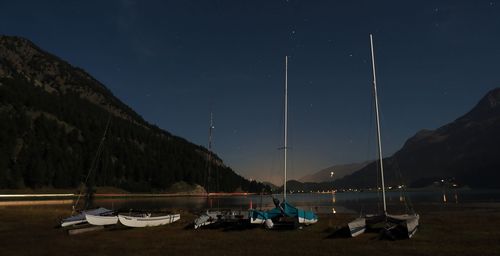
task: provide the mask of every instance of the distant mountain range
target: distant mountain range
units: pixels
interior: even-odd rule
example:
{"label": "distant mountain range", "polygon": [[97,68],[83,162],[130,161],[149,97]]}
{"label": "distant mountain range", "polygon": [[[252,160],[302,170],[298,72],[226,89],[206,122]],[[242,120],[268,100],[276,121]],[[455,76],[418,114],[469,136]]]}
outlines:
{"label": "distant mountain range", "polygon": [[[420,187],[427,186],[437,180],[450,179],[462,185],[481,188],[500,188],[500,87],[487,93],[472,110],[454,121],[435,130],[422,130],[406,141],[403,147],[392,156],[384,159],[386,185],[391,186],[403,183],[413,187]],[[336,182],[336,187],[374,187],[374,183],[377,179],[377,166],[375,162]]]}
{"label": "distant mountain range", "polygon": [[[475,188],[500,188],[500,88],[492,90],[485,95],[473,109],[458,119],[435,130],[422,130],[406,141],[403,147],[392,156],[383,159],[384,165],[386,186],[405,185],[411,187],[425,187],[430,186],[441,180],[461,186],[465,185]],[[330,167],[308,176],[303,177],[300,181],[289,180],[287,188],[293,191],[309,191],[357,188],[371,188],[379,186],[380,181],[377,161],[356,164]],[[328,182],[330,173],[336,170],[344,177]]]}
{"label": "distant mountain range", "polygon": [[298,181],[303,183],[308,182],[314,182],[318,183],[323,182],[329,182],[333,181],[338,180],[359,170],[367,165],[373,161],[364,161],[366,162],[338,165],[332,166],[319,171],[309,175],[307,175],[299,179]]}
{"label": "distant mountain range", "polygon": [[[223,163],[216,154],[208,164],[208,150],[150,124],[124,103],[113,95],[105,86],[83,70],[73,66],[57,57],[41,49],[28,40],[20,37],[0,36],[0,188],[74,188],[84,181],[89,169],[92,169],[88,182],[95,186],[112,186],[131,191],[165,191],[174,184],[181,181],[190,184],[199,184],[211,191],[255,191],[270,190],[269,186],[243,178]],[[109,119],[110,125],[103,146],[98,148]],[[206,171],[209,163],[212,167],[212,177],[208,177]],[[96,152],[100,152],[100,157],[95,160]]]}

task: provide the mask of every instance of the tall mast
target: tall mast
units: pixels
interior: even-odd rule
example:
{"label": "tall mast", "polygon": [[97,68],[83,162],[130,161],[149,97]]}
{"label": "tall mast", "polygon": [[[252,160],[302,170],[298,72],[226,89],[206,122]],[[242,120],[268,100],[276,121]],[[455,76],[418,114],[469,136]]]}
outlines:
{"label": "tall mast", "polygon": [[212,131],[214,127],[213,124],[213,114],[211,111],[210,115],[210,119],[209,136],[209,141],[208,148],[210,152],[212,148]]}
{"label": "tall mast", "polygon": [[387,213],[386,205],[385,188],[383,162],[382,158],[383,158],[382,152],[381,137],[380,127],[379,108],[377,92],[376,79],[375,58],[374,53],[373,38],[372,34],[370,34],[371,56],[372,63],[373,85],[373,93],[375,101],[376,120],[377,128],[378,151],[379,162],[380,168],[382,188],[383,202],[383,206],[384,214]]}
{"label": "tall mast", "polygon": [[207,155],[208,161],[208,174],[207,181],[208,179],[207,190],[207,194],[209,194],[210,181],[211,169],[211,165],[212,147],[212,131],[214,127],[213,124],[213,114],[211,111],[210,116],[210,121],[209,132],[208,151],[208,157]]}
{"label": "tall mast", "polygon": [[287,111],[287,97],[288,89],[287,85],[288,79],[287,77],[288,75],[287,71],[288,67],[288,56],[285,56],[285,82],[284,103],[284,188],[283,201],[286,201],[287,185],[287,124],[288,118]]}

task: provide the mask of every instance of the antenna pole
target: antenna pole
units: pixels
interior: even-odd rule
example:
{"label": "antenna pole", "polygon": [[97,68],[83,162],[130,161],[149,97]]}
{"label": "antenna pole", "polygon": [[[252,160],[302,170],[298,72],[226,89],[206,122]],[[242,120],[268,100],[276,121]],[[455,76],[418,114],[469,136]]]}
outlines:
{"label": "antenna pole", "polygon": [[379,108],[377,92],[376,78],[375,59],[374,53],[373,38],[372,34],[370,34],[371,57],[372,63],[373,85],[373,91],[375,102],[376,119],[377,129],[378,150],[378,154],[380,167],[382,187],[383,203],[384,214],[388,213],[387,212],[386,206],[385,187],[384,177],[383,160],[381,140],[380,122],[379,113]]}
{"label": "antenna pole", "polygon": [[287,110],[288,105],[287,98],[288,89],[287,85],[288,79],[288,71],[287,73],[288,67],[288,56],[285,56],[285,82],[284,103],[284,190],[283,201],[286,201],[287,185],[287,127],[288,117],[287,113],[288,109]]}

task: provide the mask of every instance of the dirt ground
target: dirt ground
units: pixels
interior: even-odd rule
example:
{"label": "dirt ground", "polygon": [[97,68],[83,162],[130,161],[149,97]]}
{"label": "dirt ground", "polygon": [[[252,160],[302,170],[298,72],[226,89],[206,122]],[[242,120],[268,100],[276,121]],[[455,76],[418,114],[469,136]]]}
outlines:
{"label": "dirt ground", "polygon": [[297,230],[272,231],[261,227],[246,229],[229,229],[225,228],[194,230],[189,226],[196,216],[186,211],[176,210],[181,213],[181,220],[167,226],[134,229],[121,226],[109,227],[102,230],[76,235],[69,235],[66,229],[56,227],[62,217],[67,216],[70,212],[67,206],[5,206],[0,208],[0,255],[141,255],[310,255],[467,255],[500,255],[500,204],[491,203],[487,204],[452,205],[423,205],[418,207],[421,218],[419,230],[412,239],[395,241],[380,240],[377,233],[367,233],[355,238],[345,238],[334,235],[336,230],[355,217],[347,214],[328,214],[320,215],[319,223]]}

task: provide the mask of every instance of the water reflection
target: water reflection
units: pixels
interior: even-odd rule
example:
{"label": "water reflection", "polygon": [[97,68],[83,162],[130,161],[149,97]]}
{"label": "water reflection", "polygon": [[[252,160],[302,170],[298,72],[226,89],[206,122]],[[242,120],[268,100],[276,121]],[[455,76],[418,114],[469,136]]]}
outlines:
{"label": "water reflection", "polygon": [[[121,209],[125,210],[132,209],[154,210],[159,209],[182,209],[197,212],[203,211],[209,208],[214,209],[225,209],[246,210],[250,208],[263,209],[270,209],[274,207],[271,195],[246,195],[246,196],[212,197],[140,197],[118,198],[96,198],[94,202],[96,206],[100,206],[112,209]],[[289,194],[286,199],[292,204],[306,210],[312,210],[319,213],[346,213],[375,212],[380,210],[380,195],[376,192],[344,192],[332,194],[328,193],[322,194],[313,193],[309,194]],[[456,190],[447,192],[442,190],[430,191],[415,191],[404,193],[400,191],[387,191],[388,205],[392,210],[405,209],[408,203],[435,203],[446,204],[450,198],[458,205],[460,199],[460,203],[481,202],[500,202],[500,190]],[[67,204],[72,200],[36,200],[32,198],[25,200],[8,200],[0,201],[0,205]],[[274,197],[281,199],[282,195],[278,194]]]}

